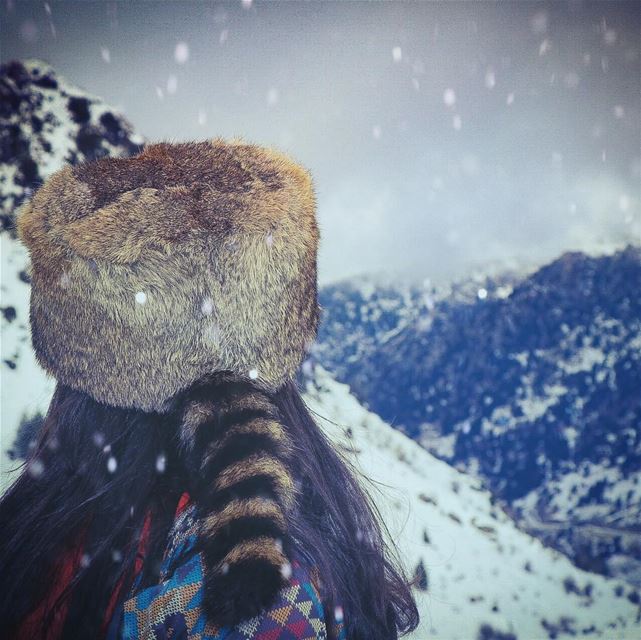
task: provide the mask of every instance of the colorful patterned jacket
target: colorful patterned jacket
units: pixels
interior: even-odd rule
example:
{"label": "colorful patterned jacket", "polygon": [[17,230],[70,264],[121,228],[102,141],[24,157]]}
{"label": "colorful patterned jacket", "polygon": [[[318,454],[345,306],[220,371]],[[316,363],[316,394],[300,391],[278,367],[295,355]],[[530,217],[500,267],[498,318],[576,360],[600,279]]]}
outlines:
{"label": "colorful patterned jacket", "polygon": [[203,593],[203,566],[200,554],[193,551],[196,540],[195,506],[190,505],[183,510],[174,523],[161,569],[161,582],[157,585],[141,590],[136,580],[127,598],[115,611],[107,632],[107,640],[326,640],[328,624],[333,624],[336,639],[342,640],[346,638],[342,622],[334,622],[334,612],[326,615],[309,568],[299,561],[293,562],[289,583],[280,593],[274,605],[260,616],[244,622],[233,629],[214,627],[208,623],[201,608]]}

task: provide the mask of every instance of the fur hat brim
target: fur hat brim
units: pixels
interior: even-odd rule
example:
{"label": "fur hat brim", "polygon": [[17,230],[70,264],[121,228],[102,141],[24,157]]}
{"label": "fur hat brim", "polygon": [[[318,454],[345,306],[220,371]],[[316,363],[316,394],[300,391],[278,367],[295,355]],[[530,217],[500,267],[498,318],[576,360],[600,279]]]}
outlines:
{"label": "fur hat brim", "polygon": [[106,158],[57,171],[18,212],[18,233],[31,254],[31,310],[32,340],[40,365],[64,384],[86,392],[99,401],[116,406],[164,412],[173,396],[206,374],[223,370],[250,377],[263,388],[274,390],[294,374],[316,334],[319,316],[316,262],[319,238],[312,181],[308,172],[279,152],[249,144],[216,140],[202,142],[153,144],[133,158]]}

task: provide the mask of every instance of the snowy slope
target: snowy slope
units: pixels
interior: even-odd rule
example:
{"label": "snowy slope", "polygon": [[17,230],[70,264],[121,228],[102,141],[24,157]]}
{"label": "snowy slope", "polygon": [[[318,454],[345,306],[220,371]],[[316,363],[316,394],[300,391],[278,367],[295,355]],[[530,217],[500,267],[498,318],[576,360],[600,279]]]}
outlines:
{"label": "snowy slope", "polygon": [[[335,381],[318,365],[313,376],[307,383],[306,402],[331,438],[362,472],[382,486],[374,491],[374,496],[399,547],[406,566],[413,573],[421,560],[427,571],[428,587],[426,592],[416,591],[422,615],[421,628],[411,637],[416,639],[439,638],[469,640],[480,638],[516,638],[530,640],[578,635],[612,639],[641,637],[641,612],[638,592],[623,582],[584,572],[574,567],[568,559],[517,528],[511,519],[495,505],[491,495],[477,481],[442,462],[360,405],[346,385]],[[499,632],[510,633],[514,636],[499,636]]]}
{"label": "snowy slope", "polygon": [[100,100],[68,82],[43,61],[13,62],[0,66],[0,312],[1,363],[0,391],[0,491],[7,485],[7,470],[15,466],[6,454],[12,445],[20,422],[46,410],[54,385],[37,365],[30,342],[28,314],[29,294],[28,254],[15,237],[14,219],[17,208],[49,175],[67,163],[74,164],[106,155],[127,156],[138,150],[143,141],[120,114]]}

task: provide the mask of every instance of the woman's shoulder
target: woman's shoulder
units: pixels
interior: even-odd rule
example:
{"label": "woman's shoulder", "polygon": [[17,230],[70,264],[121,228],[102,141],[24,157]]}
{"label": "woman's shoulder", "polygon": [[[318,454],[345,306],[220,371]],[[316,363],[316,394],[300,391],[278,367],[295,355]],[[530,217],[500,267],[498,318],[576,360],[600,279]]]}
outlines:
{"label": "woman's shoulder", "polygon": [[[293,560],[291,566],[285,569],[288,573],[287,583],[279,593],[273,605],[259,616],[246,621],[233,628],[217,628],[208,623],[202,608],[203,596],[203,562],[200,554],[195,552],[196,532],[194,509],[188,506],[178,517],[171,533],[161,571],[160,583],[142,590],[135,585],[112,622],[107,640],[159,640],[167,638],[186,640],[314,640],[327,638],[327,624],[334,624],[334,611],[328,616],[323,606],[312,567],[300,559]],[[335,625],[335,636],[343,639],[342,627]]]}

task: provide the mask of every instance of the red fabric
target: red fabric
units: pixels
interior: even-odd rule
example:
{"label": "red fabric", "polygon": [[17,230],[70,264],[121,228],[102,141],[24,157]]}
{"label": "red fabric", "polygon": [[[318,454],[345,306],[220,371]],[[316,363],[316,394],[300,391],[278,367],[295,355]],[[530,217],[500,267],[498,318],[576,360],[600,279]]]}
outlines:
{"label": "red fabric", "polygon": [[53,573],[58,577],[53,583],[51,590],[36,609],[30,613],[19,627],[16,640],[33,640],[37,638],[43,638],[43,640],[56,640],[61,635],[68,608],[66,601],[58,610],[46,630],[45,635],[40,635],[43,628],[43,621],[47,613],[62,594],[76,573],[82,556],[82,544],[78,544],[75,549],[67,552],[59,566]]}
{"label": "red fabric", "polygon": [[[79,568],[83,550],[83,533],[75,547],[65,554],[59,566],[53,572],[56,578],[52,583],[51,590],[38,606],[25,619],[19,627],[15,640],[33,640],[37,638],[44,640],[57,640],[61,636],[68,609],[68,600],[58,609],[43,637],[41,634],[42,624],[45,616],[70,583]],[[147,548],[151,526],[151,513],[147,512],[141,533],[134,568],[134,579],[142,569]],[[124,585],[124,575],[119,580],[110,598],[101,630],[104,637],[110,621],[113,615]],[[185,510],[190,501],[190,495],[185,492],[180,497],[175,513],[176,517]]]}
{"label": "red fabric", "polygon": [[175,515],[176,518],[183,512],[188,505],[190,501],[190,495],[185,491],[181,496],[178,503]]}
{"label": "red fabric", "polygon": [[[151,524],[151,513],[148,511],[145,517],[136,555],[134,570],[134,579],[142,568],[145,554],[147,549]],[[105,636],[107,632],[109,624],[114,612],[123,587],[125,575],[122,575],[112,593],[106,610],[105,615],[101,629],[102,635]]]}
{"label": "red fabric", "polygon": [[[135,578],[142,569],[147,548],[151,524],[151,514],[148,512],[145,519],[135,561],[134,572],[133,578]],[[124,576],[122,576],[112,593],[106,612],[101,630],[104,637],[106,633],[120,596],[124,581]],[[177,505],[175,516],[176,518],[186,508],[190,500],[189,494],[185,492],[181,496]]]}

